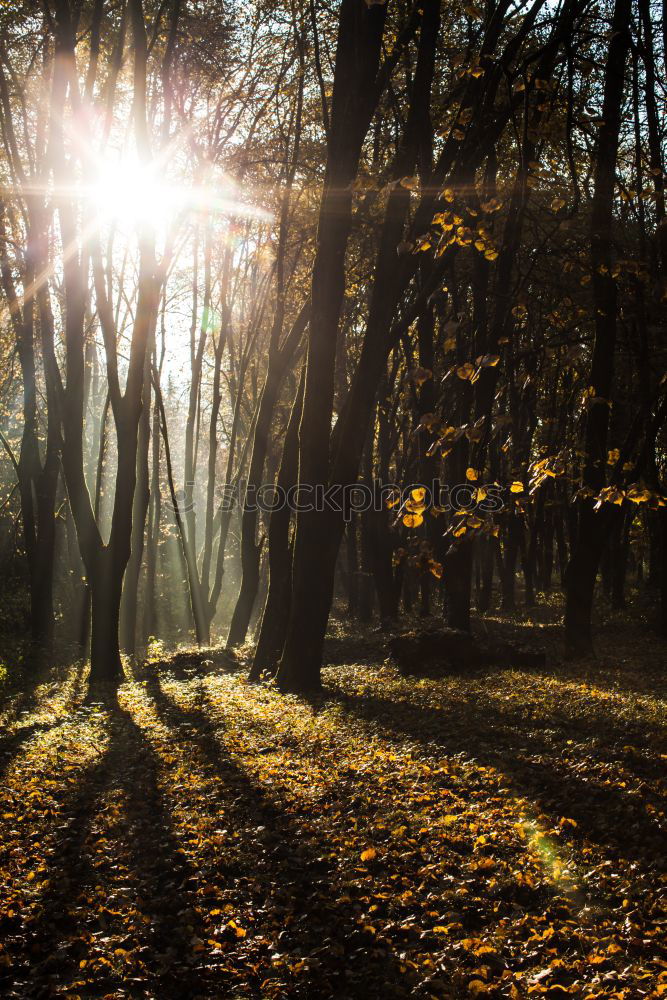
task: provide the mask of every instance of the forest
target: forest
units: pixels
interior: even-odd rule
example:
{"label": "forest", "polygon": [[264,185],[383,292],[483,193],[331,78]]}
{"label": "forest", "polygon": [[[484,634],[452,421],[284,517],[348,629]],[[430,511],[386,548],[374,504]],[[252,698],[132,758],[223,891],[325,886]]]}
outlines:
{"label": "forest", "polygon": [[620,1000],[667,997],[667,215],[667,0],[0,0],[0,995],[19,1000],[242,1000],[459,1000],[473,997]]}

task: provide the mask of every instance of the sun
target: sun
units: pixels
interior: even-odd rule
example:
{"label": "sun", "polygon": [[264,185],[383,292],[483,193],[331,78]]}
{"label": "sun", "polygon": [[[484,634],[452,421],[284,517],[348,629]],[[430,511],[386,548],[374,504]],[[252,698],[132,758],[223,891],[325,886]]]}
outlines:
{"label": "sun", "polygon": [[146,164],[134,157],[125,157],[117,161],[101,165],[96,172],[96,177],[87,189],[87,199],[98,217],[106,221],[119,223],[128,226],[147,224],[158,226],[168,221],[187,205],[189,194],[185,186],[169,182],[164,176],[164,165],[153,163]]}
{"label": "sun", "polygon": [[167,176],[165,164],[159,160],[144,164],[139,158],[125,156],[115,161],[100,164],[91,183],[86,188],[86,198],[98,221],[117,223],[126,228],[147,225],[158,227],[169,223],[182,213],[190,212],[221,215],[231,218],[250,218],[270,222],[273,217],[269,211],[248,201],[246,192],[230,178],[222,174],[214,179],[210,177],[206,184],[193,184],[172,180]]}

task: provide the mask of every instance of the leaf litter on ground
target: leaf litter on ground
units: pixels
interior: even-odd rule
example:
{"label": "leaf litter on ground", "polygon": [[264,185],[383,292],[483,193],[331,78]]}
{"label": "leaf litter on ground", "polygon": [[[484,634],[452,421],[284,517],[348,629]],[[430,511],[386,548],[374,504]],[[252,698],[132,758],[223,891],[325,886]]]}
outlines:
{"label": "leaf litter on ground", "polygon": [[277,998],[351,998],[566,997],[627,1000],[667,995],[665,887],[665,714],[661,671],[631,653],[637,638],[626,632],[594,665],[404,678],[372,651],[364,663],[345,663],[343,635],[322,696],[310,701],[282,695],[270,685],[252,686],[221,654],[189,652],[147,664],[120,688],[117,704],[81,706],[77,671],[37,688],[24,714],[7,711],[7,733],[0,747],[0,989],[6,997]]}

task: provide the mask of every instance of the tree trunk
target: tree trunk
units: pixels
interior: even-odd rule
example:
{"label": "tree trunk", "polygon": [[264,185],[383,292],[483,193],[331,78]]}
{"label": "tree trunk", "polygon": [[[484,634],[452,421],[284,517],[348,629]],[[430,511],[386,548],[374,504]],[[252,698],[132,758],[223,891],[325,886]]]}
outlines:
{"label": "tree trunk", "polygon": [[347,526],[346,536],[347,540],[346,581],[348,602],[347,613],[352,618],[358,617],[359,609],[359,566],[357,536],[357,518],[354,514]]}
{"label": "tree trunk", "polygon": [[513,510],[509,516],[505,541],[502,580],[502,611],[513,613],[516,609],[516,598],[515,594],[516,582],[516,562],[520,547],[520,536],[522,529],[520,518]]}
{"label": "tree trunk", "polygon": [[121,647],[129,655],[133,656],[136,650],[137,632],[137,622],[139,607],[139,584],[143,558],[146,521],[150,499],[149,476],[149,460],[151,413],[151,382],[150,378],[151,348],[147,351],[143,395],[143,404],[138,433],[137,454],[136,484],[134,493],[130,558],[125,572],[121,610]]}
{"label": "tree trunk", "polygon": [[[250,676],[250,680],[257,680],[263,671],[275,671],[283,646],[287,628],[291,595],[291,579],[292,550],[289,535],[291,507],[286,501],[270,514],[268,534],[268,561],[269,585]],[[302,410],[305,375],[303,372],[286,431],[282,457],[276,486],[286,494],[296,483],[298,471],[298,433]]]}
{"label": "tree trunk", "polygon": [[480,556],[481,560],[481,583],[478,596],[477,607],[479,611],[483,613],[490,611],[492,606],[495,553],[495,549],[498,543],[496,538],[489,537],[483,540]]}
{"label": "tree trunk", "polygon": [[618,611],[626,607],[625,588],[629,549],[629,535],[632,516],[630,511],[625,511],[620,507],[619,512],[619,529],[614,538],[612,565],[612,607]]}
{"label": "tree trunk", "polygon": [[261,487],[270,436],[271,423],[282,380],[287,366],[292,358],[308,322],[309,308],[306,303],[302,308],[282,348],[273,352],[269,359],[269,367],[260,401],[255,425],[246,494],[241,519],[241,556],[242,578],[240,590],[232,616],[227,643],[228,648],[240,645],[245,641],[259,586],[259,569],[263,543],[256,540],[258,512],[256,500],[258,491]]}
{"label": "tree trunk", "polygon": [[584,484],[593,496],[580,500],[578,529],[575,547],[568,567],[565,621],[566,643],[571,656],[585,655],[592,652],[592,614],[594,590],[599,561],[605,539],[606,517],[594,510],[594,498],[604,486],[610,402],[612,388],[617,314],[617,286],[612,274],[612,227],[616,166],[624,89],[625,64],[630,42],[631,0],[616,0],[606,66],[601,127],[599,133],[595,171],[595,190],[591,222],[591,261],[595,323],[595,338],[589,384],[594,391],[588,405],[586,422]]}
{"label": "tree trunk", "polygon": [[661,547],[662,551],[661,584],[660,625],[661,634],[667,638],[667,508],[660,509],[661,533]]}
{"label": "tree trunk", "polygon": [[123,571],[122,566],[114,564],[111,552],[106,549],[91,575],[91,595],[92,619],[89,688],[94,698],[94,690],[98,684],[117,683],[123,678],[123,670],[120,656],[119,637],[119,624]]}
{"label": "tree trunk", "polygon": [[444,571],[447,623],[449,627],[467,632],[470,632],[470,599],[472,580],[472,543],[468,540],[464,540],[451,548],[446,558]]}
{"label": "tree trunk", "polygon": [[[329,167],[337,150],[333,136],[342,124],[346,135],[357,143],[350,156],[341,158],[334,175],[345,189],[340,198],[325,190],[320,218],[321,226],[330,218],[326,243],[321,243],[314,270],[311,329],[319,332],[309,343],[308,376],[301,436],[300,479],[307,486],[332,483],[344,486],[355,481],[367,430],[391,340],[391,323],[406,275],[396,253],[410,203],[399,183],[393,186],[385,213],[368,321],[357,372],[334,432],[333,449],[330,431],[337,324],[344,286],[344,253],[349,230],[350,204],[346,192],[356,170],[358,155],[379,93],[370,83],[375,77],[384,21],[367,22],[363,40],[345,21],[343,13],[348,4],[342,3],[338,53],[346,56],[336,64],[336,74],[342,83],[334,91]],[[322,645],[330,607],[336,556],[343,528],[342,514],[326,512],[301,516],[297,522],[293,584],[292,613],[278,680],[285,689],[304,690],[319,688]],[[419,50],[405,137],[392,169],[397,181],[415,168],[424,147],[424,136],[430,136],[429,102],[439,24],[439,0],[426,0],[419,12],[421,19]],[[343,110],[347,99],[355,92],[363,99],[364,92],[372,96],[359,109],[357,127],[350,112]],[[384,12],[384,6],[374,5],[366,12],[371,15]],[[356,73],[348,64],[353,49],[355,53]],[[319,541],[319,559],[312,558]]]}
{"label": "tree trunk", "polygon": [[[308,346],[306,383],[299,439],[299,485],[310,492],[329,483],[329,447],[334,394],[334,377],[339,318],[345,287],[344,264],[352,217],[351,183],[356,175],[360,153],[377,100],[374,84],[379,64],[386,12],[384,5],[363,5],[356,0],[341,0],[327,164],[318,225],[317,244],[311,287],[311,319]],[[309,509],[298,513],[295,539],[290,620],[278,676],[282,690],[305,691],[319,688],[323,639],[332,597],[336,555],[342,532],[328,512]]]}

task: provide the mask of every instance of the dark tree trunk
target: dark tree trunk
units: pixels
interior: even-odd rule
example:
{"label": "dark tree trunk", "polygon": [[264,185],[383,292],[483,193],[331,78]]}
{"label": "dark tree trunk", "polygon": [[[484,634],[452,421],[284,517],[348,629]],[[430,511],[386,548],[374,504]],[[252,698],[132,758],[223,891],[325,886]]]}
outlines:
{"label": "dark tree trunk", "polygon": [[662,555],[661,578],[660,629],[663,636],[667,637],[667,508],[662,508],[660,512],[661,530],[661,543]]}
{"label": "dark tree trunk", "polygon": [[472,561],[471,542],[465,540],[452,548],[446,557],[444,573],[447,623],[448,627],[470,632],[470,598],[472,579]]}
{"label": "dark tree trunk", "polygon": [[374,602],[374,586],[373,571],[374,567],[372,534],[373,528],[371,511],[364,511],[361,515],[361,552],[359,590],[359,617],[362,622],[370,622],[373,616]]}
{"label": "dark tree trunk", "polygon": [[523,532],[521,536],[521,553],[524,578],[524,601],[527,608],[533,607],[535,603],[536,555],[537,551],[537,530],[535,524],[530,524],[528,532]]}
{"label": "dark tree trunk", "polygon": [[565,538],[564,521],[562,507],[559,503],[558,509],[555,511],[554,524],[554,530],[558,560],[559,581],[562,589],[565,585],[565,576],[568,559],[567,554],[567,547]]}
{"label": "dark tree trunk", "polygon": [[543,527],[542,550],[542,561],[540,585],[542,591],[546,594],[550,593],[552,588],[553,567],[554,561],[554,492],[553,487],[551,483],[548,488],[548,494],[545,501]]}
{"label": "dark tree trunk", "polygon": [[495,552],[498,542],[496,538],[487,538],[483,540],[480,553],[481,569],[481,578],[477,604],[478,611],[485,613],[491,610],[493,594],[493,580],[494,574]]}
{"label": "dark tree trunk", "polygon": [[[357,172],[359,156],[376,103],[375,80],[379,64],[386,12],[384,5],[365,6],[354,0],[341,0],[326,174],[320,208],[315,260],[312,274],[310,327],[303,412],[299,440],[299,485],[309,490],[328,485],[331,420],[333,408],[335,363],[339,318],[345,286],[344,264],[352,216],[351,184]],[[326,511],[310,510],[299,511],[296,526],[290,619],[278,676],[282,690],[305,691],[319,688],[323,640],[332,597],[336,556],[342,531]]]}
{"label": "dark tree trunk", "polygon": [[387,510],[371,510],[369,514],[369,528],[371,536],[371,548],[372,570],[381,622],[387,623],[397,618],[400,589],[396,582],[392,561],[393,547]]}
{"label": "dark tree trunk", "polygon": [[120,656],[119,637],[119,626],[123,573],[123,565],[114,564],[110,551],[106,550],[91,574],[91,595],[92,619],[89,687],[93,697],[97,684],[116,683],[123,678],[123,670]]}
{"label": "dark tree trunk", "polygon": [[[250,675],[250,680],[257,680],[264,671],[275,672],[284,643],[290,607],[291,589],[292,548],[290,538],[291,507],[286,501],[270,514],[268,533],[268,562],[269,584]],[[302,411],[305,374],[302,373],[298,391],[290,415],[285,435],[282,457],[277,480],[277,488],[285,494],[296,484],[298,470],[298,434]]]}
{"label": "dark tree trunk", "polygon": [[348,601],[347,609],[349,617],[356,618],[359,612],[359,567],[357,533],[357,519],[354,514],[347,526],[346,534],[347,542],[346,580]]}
{"label": "dark tree trunk", "polygon": [[516,609],[516,563],[520,548],[520,541],[522,529],[521,519],[513,510],[509,515],[505,540],[502,580],[502,611],[513,613]]}
{"label": "dark tree trunk", "polygon": [[[60,467],[59,458],[61,444],[57,396],[52,375],[55,364],[53,319],[43,289],[38,292],[40,331],[44,367],[47,374],[47,437],[44,457],[40,455],[38,423],[35,341],[35,296],[31,293],[25,295],[25,302],[20,302],[7,252],[7,237],[4,214],[4,206],[0,206],[0,276],[15,337],[23,386],[22,414],[23,424],[20,452],[17,460],[3,435],[2,442],[14,466],[18,482],[21,505],[21,521],[29,574],[31,645],[36,660],[49,656],[52,647],[54,627],[53,584],[55,546],[55,500]],[[42,213],[33,208],[29,221],[23,285],[26,290],[34,284],[36,271],[42,269],[45,258],[45,225]]]}
{"label": "dark tree trunk", "polygon": [[625,588],[629,550],[629,538],[631,519],[631,512],[625,511],[620,508],[619,513],[620,528],[614,537],[613,557],[612,562],[613,569],[612,588],[612,608],[620,610],[626,607]]}
{"label": "dark tree trunk", "polygon": [[[616,0],[605,73],[602,124],[599,131],[595,169],[595,190],[591,221],[591,261],[595,325],[595,338],[589,384],[593,391],[586,417],[584,483],[595,497],[604,485],[609,417],[609,403],[612,391],[617,312],[617,286],[612,275],[612,227],[616,166],[624,89],[625,66],[630,42],[631,0]],[[565,621],[566,644],[571,655],[585,655],[592,652],[592,615],[595,581],[605,536],[606,518],[594,510],[593,498],[580,500],[578,530],[574,549],[568,566]]]}

